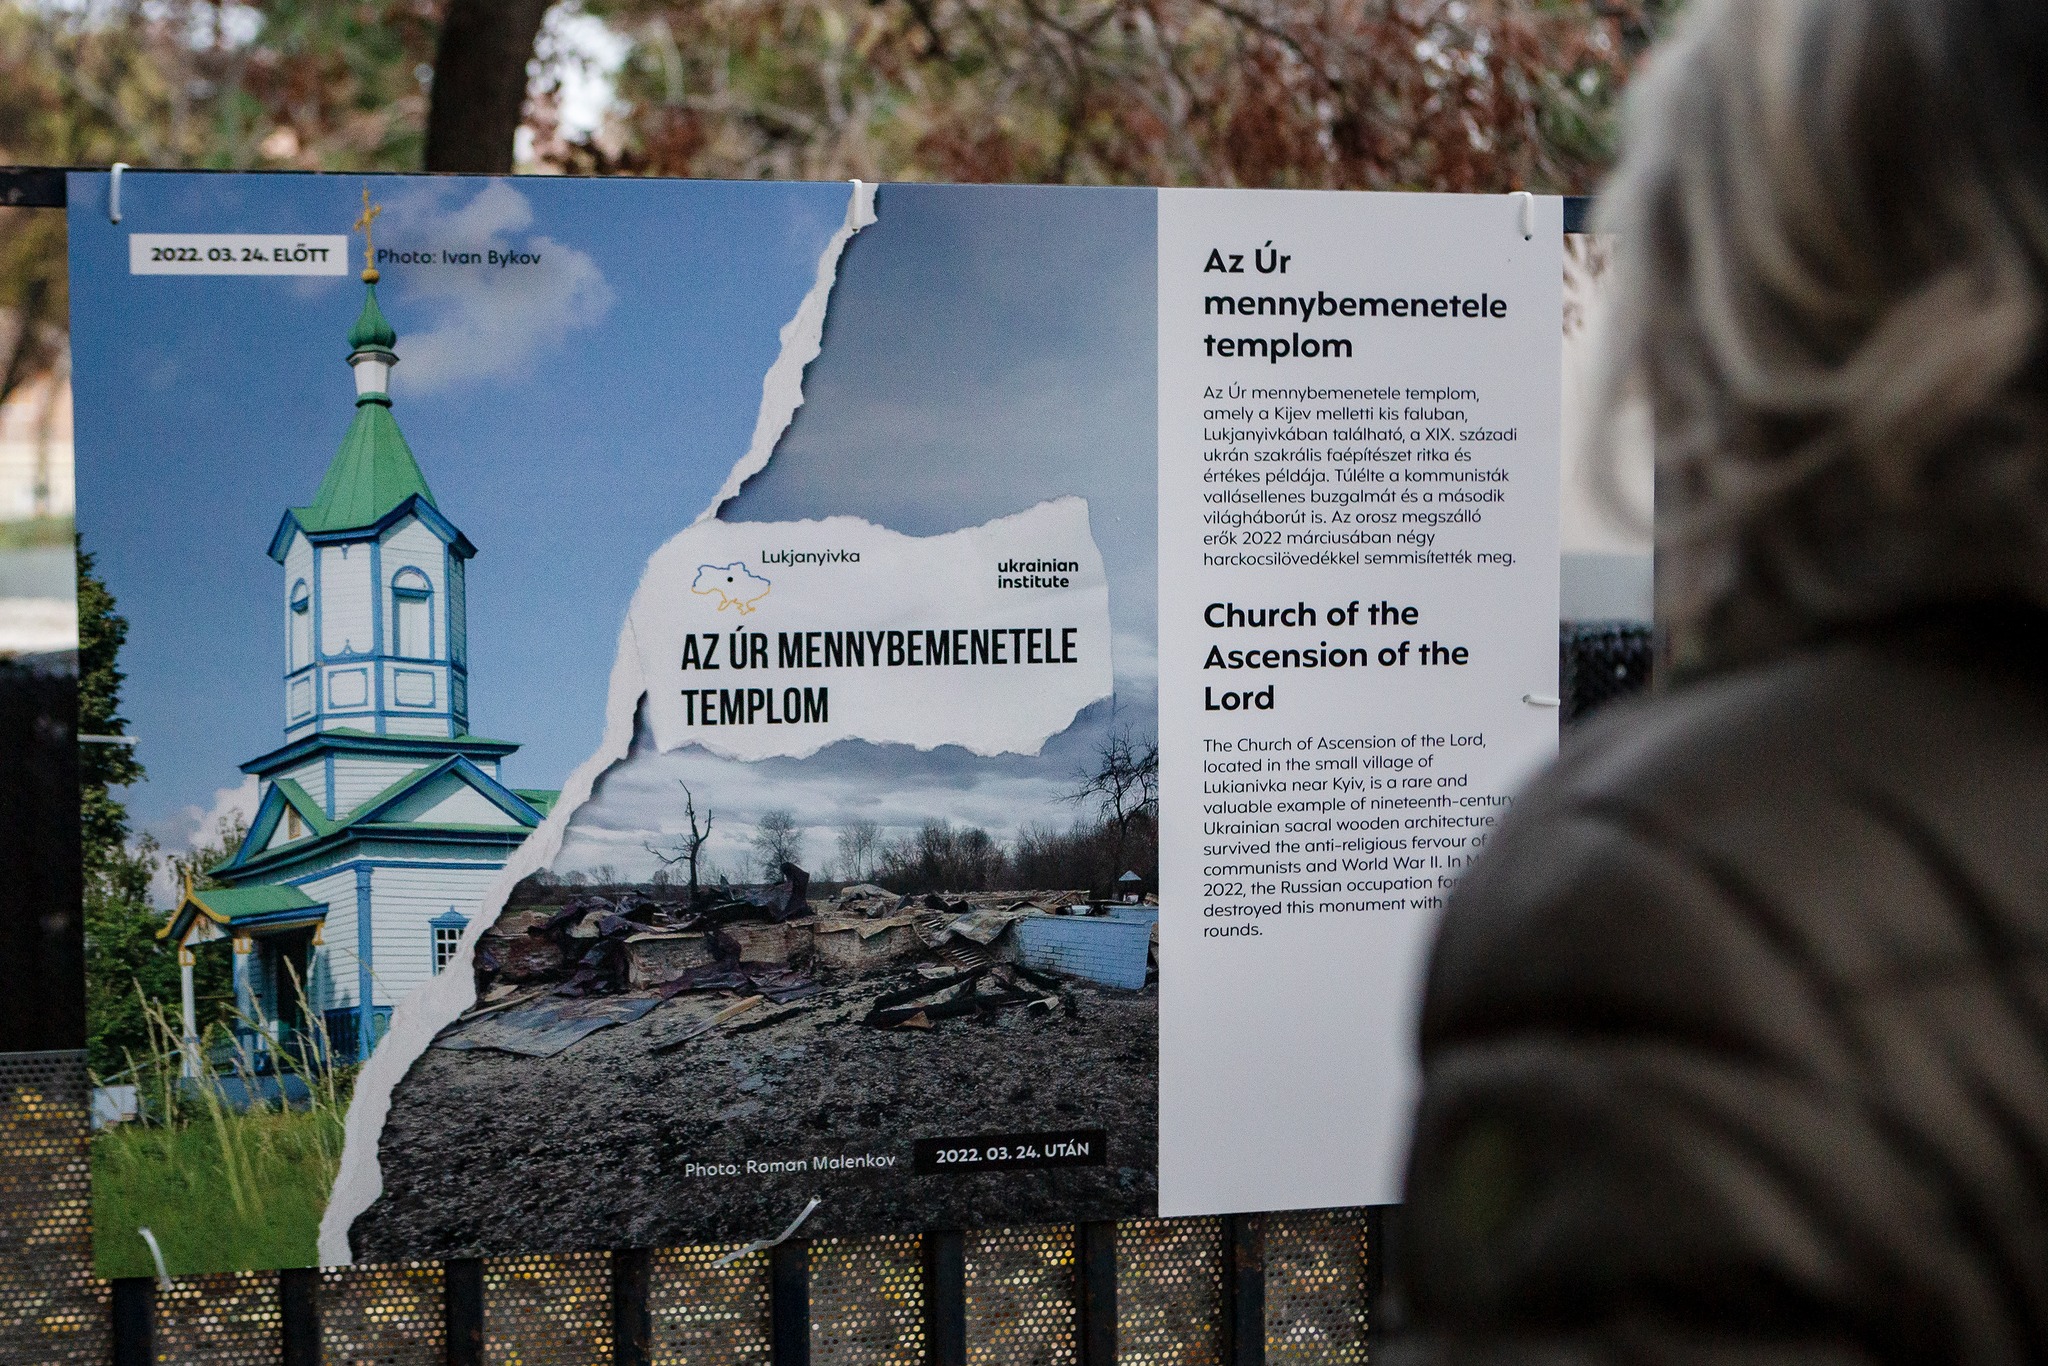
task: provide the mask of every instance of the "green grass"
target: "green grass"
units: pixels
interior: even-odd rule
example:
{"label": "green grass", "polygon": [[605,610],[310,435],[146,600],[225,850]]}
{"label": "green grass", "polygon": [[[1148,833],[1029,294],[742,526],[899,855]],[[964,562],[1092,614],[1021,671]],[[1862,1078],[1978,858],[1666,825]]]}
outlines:
{"label": "green grass", "polygon": [[17,520],[0,520],[0,550],[11,550],[72,545],[74,540],[74,522],[70,516],[56,517],[39,517]]}
{"label": "green grass", "polygon": [[96,1272],[103,1278],[154,1275],[154,1264],[138,1227],[150,1227],[160,1244],[170,1275],[232,1270],[315,1266],[317,1229],[337,1169],[342,1141],[341,1111],[324,1107],[294,1112],[222,1110],[171,1126],[131,1124],[105,1130],[92,1139],[92,1187]]}

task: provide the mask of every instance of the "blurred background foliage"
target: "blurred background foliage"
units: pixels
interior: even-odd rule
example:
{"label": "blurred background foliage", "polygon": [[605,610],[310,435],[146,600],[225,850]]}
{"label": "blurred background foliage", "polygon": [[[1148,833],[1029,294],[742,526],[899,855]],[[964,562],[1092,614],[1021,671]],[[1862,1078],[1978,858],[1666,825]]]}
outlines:
{"label": "blurred background foliage", "polygon": [[[478,67],[524,63],[514,166],[535,173],[1255,186],[1568,193],[1588,191],[1612,157],[1617,99],[1638,56],[1679,0],[695,0],[254,0],[0,0],[0,164],[360,170],[492,169],[491,158],[427,148],[432,107],[490,103]],[[57,216],[0,208],[0,395],[61,363],[66,306]],[[437,64],[463,78],[436,88]],[[452,55],[443,43],[461,35],[472,48]]]}

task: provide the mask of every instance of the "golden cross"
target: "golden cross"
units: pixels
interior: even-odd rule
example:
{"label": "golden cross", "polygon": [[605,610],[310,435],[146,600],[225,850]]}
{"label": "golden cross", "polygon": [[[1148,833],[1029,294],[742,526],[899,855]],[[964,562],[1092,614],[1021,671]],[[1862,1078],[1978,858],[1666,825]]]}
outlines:
{"label": "golden cross", "polygon": [[365,236],[364,258],[365,264],[363,279],[368,283],[374,283],[378,275],[374,267],[372,231],[375,218],[381,214],[382,207],[371,202],[366,180],[362,185],[363,211],[352,226],[364,232]]}

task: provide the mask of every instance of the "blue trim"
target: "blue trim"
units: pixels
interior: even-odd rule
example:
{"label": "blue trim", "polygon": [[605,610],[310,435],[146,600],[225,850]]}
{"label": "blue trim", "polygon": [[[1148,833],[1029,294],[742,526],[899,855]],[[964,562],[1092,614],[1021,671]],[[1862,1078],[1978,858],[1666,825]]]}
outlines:
{"label": "blue trim", "polygon": [[372,869],[359,864],[355,869],[357,900],[358,1000],[358,1040],[357,1061],[367,1061],[374,1044],[375,1028],[373,995],[372,885]]}
{"label": "blue trim", "polygon": [[233,945],[234,933],[230,930],[231,969],[237,1012],[243,1018],[235,1023],[236,1032],[248,1032],[243,1021],[255,1017],[254,985],[251,980],[249,967],[254,948],[253,942],[249,954],[235,952]]}
{"label": "blue trim", "polygon": [[458,931],[458,943],[460,933],[469,923],[468,917],[462,916],[451,905],[448,911],[432,919],[428,924],[428,957],[430,976],[438,975],[443,966],[437,961],[438,931],[452,929]]}
{"label": "blue trim", "polygon": [[440,777],[452,775],[463,780],[509,817],[530,828],[539,824],[542,819],[541,813],[498,780],[487,774],[465,755],[455,754],[420,774],[399,791],[392,794],[375,806],[362,809],[352,819],[359,823],[376,823],[376,816],[404,801]]}
{"label": "blue trim", "polygon": [[272,539],[269,554],[281,564],[288,545],[290,529],[297,528],[314,545],[366,539],[380,535],[408,515],[415,515],[461,558],[468,559],[476,555],[476,548],[460,530],[432,504],[415,495],[411,495],[373,524],[316,533],[306,530],[296,519],[295,510],[287,509]]}
{"label": "blue trim", "polygon": [[388,657],[383,608],[382,542],[381,538],[370,542],[371,560],[370,568],[371,618],[374,652],[378,661],[374,667],[375,676],[371,695],[376,713],[375,732],[383,735],[387,729],[385,715],[386,710],[383,660]]}
{"label": "blue trim", "polygon": [[242,772],[264,776],[295,765],[319,749],[395,758],[421,756],[445,756],[449,754],[472,754],[501,759],[519,750],[519,743],[472,737],[465,739],[401,734],[385,737],[370,735],[345,735],[322,732],[288,741],[284,746],[239,765]]}
{"label": "blue trim", "polygon": [[307,721],[316,731],[323,728],[326,700],[325,694],[324,647],[324,589],[320,548],[309,541],[309,553],[312,563],[313,601],[313,646],[312,655],[314,707]]}
{"label": "blue trim", "polygon": [[363,868],[496,871],[504,867],[504,861],[480,860],[471,861],[427,860],[415,861],[396,859],[362,858],[340,865],[282,880],[274,885],[301,886],[350,868]]}
{"label": "blue trim", "polygon": [[[273,854],[253,856],[248,864],[221,871],[247,875],[246,880],[235,885],[247,885],[284,880],[277,874],[317,857],[334,854],[351,845],[372,842],[486,846],[498,846],[505,850],[505,858],[533,832],[527,827],[514,827],[501,830],[455,830],[433,827],[418,828],[401,825],[350,826],[329,836],[307,841],[307,848],[294,845]],[[335,864],[323,865],[330,869],[354,860],[338,858]]]}
{"label": "blue trim", "polygon": [[259,916],[243,918],[233,922],[232,929],[237,932],[245,932],[276,924],[300,926],[323,922],[328,909],[323,905],[317,909],[299,909],[266,913]]}

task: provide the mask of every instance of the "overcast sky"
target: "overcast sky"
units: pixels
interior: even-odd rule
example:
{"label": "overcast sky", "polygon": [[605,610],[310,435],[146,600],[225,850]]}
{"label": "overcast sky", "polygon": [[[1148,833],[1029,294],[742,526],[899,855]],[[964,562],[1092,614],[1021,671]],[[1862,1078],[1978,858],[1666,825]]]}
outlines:
{"label": "overcast sky", "polygon": [[930,535],[972,526],[1069,493],[1086,498],[1109,580],[1117,699],[1090,709],[1039,755],[978,758],[952,746],[928,752],[849,741],[806,759],[739,764],[690,748],[662,755],[643,744],[611,771],[573,823],[559,866],[648,870],[647,838],[682,825],[680,779],[721,816],[711,851],[731,873],[743,870],[745,841],[761,811],[786,807],[808,831],[811,867],[827,863],[836,829],[861,816],[901,831],[934,816],[1008,835],[1031,823],[1066,824],[1085,813],[1063,800],[1110,720],[1147,733],[1156,728],[1156,282],[1154,199],[1150,190],[885,186],[878,192],[877,222],[850,242],[827,316],[823,350],[806,375],[805,402],[770,463],[723,512],[728,520],[771,521],[854,514],[907,534]]}

